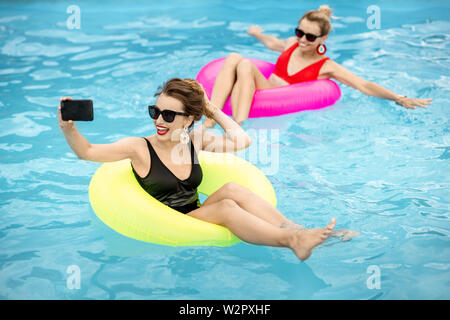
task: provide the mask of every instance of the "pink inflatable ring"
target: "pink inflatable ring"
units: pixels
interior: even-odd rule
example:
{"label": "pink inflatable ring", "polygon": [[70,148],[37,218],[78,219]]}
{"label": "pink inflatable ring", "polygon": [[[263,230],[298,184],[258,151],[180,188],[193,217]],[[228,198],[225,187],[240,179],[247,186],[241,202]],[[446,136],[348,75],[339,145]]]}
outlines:
{"label": "pink inflatable ring", "polygon": [[[301,111],[318,109],[333,105],[341,96],[340,87],[334,82],[327,79],[321,79],[310,81],[284,86],[260,90],[256,90],[248,118],[266,117],[277,116]],[[201,83],[210,98],[216,77],[224,62],[225,58],[220,58],[210,62],[201,69],[196,78],[199,83]],[[250,58],[245,58],[252,61],[267,79],[271,75],[274,69],[275,65],[269,62]],[[230,96],[224,106],[223,111],[228,115],[232,115]]]}

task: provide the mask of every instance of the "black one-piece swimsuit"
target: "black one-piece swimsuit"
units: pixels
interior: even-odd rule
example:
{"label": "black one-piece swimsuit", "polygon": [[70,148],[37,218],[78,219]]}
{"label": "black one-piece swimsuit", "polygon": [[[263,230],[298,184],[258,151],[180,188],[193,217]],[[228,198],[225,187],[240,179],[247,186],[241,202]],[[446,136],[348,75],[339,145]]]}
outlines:
{"label": "black one-piece swimsuit", "polygon": [[151,167],[147,175],[143,178],[139,176],[133,168],[133,172],[137,180],[145,191],[149,193],[153,197],[161,202],[178,211],[183,213],[187,213],[200,207],[197,188],[201,183],[203,175],[192,141],[190,141],[191,162],[192,166],[190,175],[187,179],[183,180],[178,179],[164,164],[158,157],[149,140],[145,139],[150,153],[151,163]]}

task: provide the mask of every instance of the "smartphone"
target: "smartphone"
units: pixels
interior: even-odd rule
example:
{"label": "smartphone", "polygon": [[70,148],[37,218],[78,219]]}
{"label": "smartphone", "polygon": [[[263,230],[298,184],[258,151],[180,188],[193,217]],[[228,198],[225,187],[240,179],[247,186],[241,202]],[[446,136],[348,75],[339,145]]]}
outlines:
{"label": "smartphone", "polygon": [[93,121],[93,104],[92,100],[64,100],[61,104],[61,114],[62,120],[66,121],[70,120],[77,121]]}

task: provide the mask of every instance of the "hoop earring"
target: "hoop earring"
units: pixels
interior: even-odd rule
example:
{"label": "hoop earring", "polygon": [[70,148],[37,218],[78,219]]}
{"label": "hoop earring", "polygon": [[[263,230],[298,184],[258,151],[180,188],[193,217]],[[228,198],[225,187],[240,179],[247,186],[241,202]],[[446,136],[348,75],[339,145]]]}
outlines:
{"label": "hoop earring", "polygon": [[320,55],[324,55],[326,53],[327,49],[325,45],[326,44],[319,44],[316,48],[316,52]]}
{"label": "hoop earring", "polygon": [[187,128],[184,128],[182,133],[180,135],[180,142],[183,144],[188,144],[189,142],[189,134]]}

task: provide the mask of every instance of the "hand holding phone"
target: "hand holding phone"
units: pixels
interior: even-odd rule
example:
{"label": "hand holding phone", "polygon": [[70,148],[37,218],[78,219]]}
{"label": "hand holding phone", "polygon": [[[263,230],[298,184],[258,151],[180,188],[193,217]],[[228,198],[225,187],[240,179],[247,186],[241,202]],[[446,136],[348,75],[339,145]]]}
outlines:
{"label": "hand holding phone", "polygon": [[68,120],[77,121],[93,121],[93,104],[92,100],[73,100],[70,98],[61,98],[60,112],[62,121],[70,121]]}
{"label": "hand holding phone", "polygon": [[62,97],[64,98],[60,98],[60,104],[58,107],[58,113],[57,111],[59,124],[63,131],[69,130],[73,128],[74,128],[74,122],[71,120],[67,121],[63,121],[62,119],[61,112],[61,105],[63,100],[71,100],[71,98],[69,97]]}

